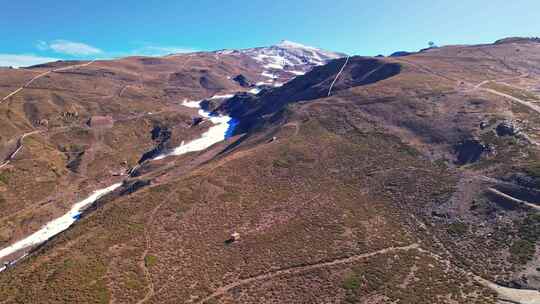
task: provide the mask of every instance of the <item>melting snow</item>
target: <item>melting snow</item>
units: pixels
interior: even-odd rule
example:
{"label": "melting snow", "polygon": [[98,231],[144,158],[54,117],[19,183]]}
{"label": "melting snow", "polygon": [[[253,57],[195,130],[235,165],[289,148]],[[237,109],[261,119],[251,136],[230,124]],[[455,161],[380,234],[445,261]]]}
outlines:
{"label": "melting snow", "polygon": [[[83,200],[74,204],[69,212],[60,217],[49,222],[36,232],[29,236],[11,245],[0,250],[0,258],[4,258],[21,250],[42,244],[54,236],[66,230],[80,218],[84,209],[96,202],[101,197],[115,190],[120,187],[123,183],[118,183],[111,186],[93,192],[90,196]],[[154,160],[161,159],[171,155],[181,155],[186,153],[204,150],[212,145],[232,136],[238,121],[228,116],[220,116],[200,109],[200,101],[188,101],[186,99],[182,105],[193,108],[199,108],[199,114],[214,123],[201,137],[186,144],[182,143],[180,147],[175,148],[172,152],[158,156]],[[208,99],[221,99],[233,97],[235,95],[214,95]],[[8,266],[0,266],[0,272],[5,270]],[[15,261],[8,264],[13,265],[24,256]]]}
{"label": "melting snow", "polygon": [[31,235],[1,250],[0,251],[0,258],[3,258],[20,250],[43,243],[54,236],[67,229],[80,218],[83,210],[103,196],[113,191],[121,186],[120,182],[109,187],[95,191],[87,198],[73,205],[70,211],[62,216],[49,222],[39,230]]}
{"label": "melting snow", "polygon": [[282,40],[278,45],[278,46],[286,48],[302,48],[314,50],[318,50],[316,48],[308,46],[298,43],[286,40]]}
{"label": "melting snow", "polygon": [[273,79],[277,79],[278,77],[275,75],[266,71],[263,71],[261,74],[262,76]]}
{"label": "melting snow", "polygon": [[[201,137],[192,141],[187,144],[179,146],[170,152],[157,156],[154,160],[159,160],[171,155],[178,156],[191,152],[202,151],[215,144],[222,141],[231,136],[234,129],[238,122],[234,119],[225,115],[221,116],[199,109],[199,115],[206,118],[215,124],[200,136]],[[200,101],[184,101],[183,105],[193,108],[200,108]],[[216,95],[214,96],[207,99],[221,99],[233,97],[235,95]]]}
{"label": "melting snow", "polygon": [[234,97],[234,94],[226,94],[224,95],[215,95],[207,99],[210,99],[208,100],[221,99],[225,99]]}
{"label": "melting snow", "polygon": [[303,75],[306,73],[302,71],[297,71],[289,70],[288,72],[292,73],[293,74],[297,75],[301,76],[299,75]]}

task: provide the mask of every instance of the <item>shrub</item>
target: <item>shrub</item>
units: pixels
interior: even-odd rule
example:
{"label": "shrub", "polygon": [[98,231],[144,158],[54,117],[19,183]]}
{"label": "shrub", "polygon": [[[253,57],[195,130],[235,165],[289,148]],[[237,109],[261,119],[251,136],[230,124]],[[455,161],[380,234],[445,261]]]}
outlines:
{"label": "shrub", "polygon": [[535,244],[526,240],[522,240],[520,239],[515,241],[514,241],[511,247],[510,248],[510,252],[514,260],[522,264],[525,264],[534,256],[535,252]]}
{"label": "shrub", "polygon": [[463,235],[467,232],[468,228],[467,225],[461,222],[457,222],[450,224],[447,230],[450,234],[455,235]]}
{"label": "shrub", "polygon": [[519,227],[519,234],[520,238],[528,241],[532,243],[536,243],[540,238],[540,214],[536,213],[528,216]]}
{"label": "shrub", "polygon": [[151,267],[157,263],[157,257],[152,255],[149,255],[145,256],[145,266],[147,267]]}
{"label": "shrub", "polygon": [[7,173],[3,172],[1,173],[0,174],[0,182],[6,185],[7,185],[9,181],[9,177]]}
{"label": "shrub", "polygon": [[532,164],[526,168],[525,167],[525,172],[530,176],[534,178],[540,178],[540,163],[535,163],[533,164]]}
{"label": "shrub", "polygon": [[344,288],[349,291],[354,291],[360,287],[360,281],[358,277],[354,274],[352,274],[347,277],[343,283],[343,288]]}

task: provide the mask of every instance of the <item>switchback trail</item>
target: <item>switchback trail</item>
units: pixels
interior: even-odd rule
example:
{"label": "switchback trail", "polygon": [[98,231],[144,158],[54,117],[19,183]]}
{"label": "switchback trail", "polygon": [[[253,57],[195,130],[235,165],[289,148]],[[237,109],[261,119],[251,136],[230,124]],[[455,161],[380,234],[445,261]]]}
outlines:
{"label": "switchback trail", "polygon": [[299,273],[316,269],[355,262],[360,260],[378,255],[396,251],[405,251],[419,248],[419,244],[415,243],[407,246],[397,247],[391,247],[369,253],[360,254],[345,258],[337,259],[326,262],[322,262],[304,266],[294,266],[255,276],[242,279],[219,288],[210,295],[196,303],[198,304],[202,304],[212,299],[220,296],[237,287],[258,281],[270,279],[278,276]]}

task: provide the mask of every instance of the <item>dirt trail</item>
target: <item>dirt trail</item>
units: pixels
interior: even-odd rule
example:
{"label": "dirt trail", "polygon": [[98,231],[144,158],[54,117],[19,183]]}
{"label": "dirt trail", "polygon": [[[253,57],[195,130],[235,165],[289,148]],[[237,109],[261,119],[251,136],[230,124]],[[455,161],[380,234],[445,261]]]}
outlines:
{"label": "dirt trail", "polygon": [[349,257],[326,262],[322,262],[304,266],[294,266],[259,275],[243,279],[237,281],[219,288],[207,297],[197,302],[198,304],[202,304],[212,299],[220,296],[237,287],[258,281],[270,279],[279,276],[299,273],[316,269],[327,267],[355,262],[360,260],[378,255],[396,251],[403,251],[420,248],[417,243],[401,247],[390,247],[374,252],[356,255]]}
{"label": "dirt trail", "polygon": [[[444,258],[420,247],[418,243],[400,247],[392,247],[369,253],[362,254],[340,259],[303,266],[296,266],[285,268],[267,273],[245,278],[218,288],[211,294],[205,298],[195,303],[203,304],[213,299],[223,295],[235,288],[255,282],[271,279],[279,276],[300,273],[316,269],[355,262],[360,260],[378,255],[396,251],[403,251],[415,249],[430,255],[449,266],[452,264],[450,260]],[[500,300],[518,304],[540,304],[540,292],[535,290],[514,289],[501,286],[487,280],[470,272],[453,265],[459,270],[465,273],[484,286],[491,289],[497,293]]]}
{"label": "dirt trail", "polygon": [[540,211],[540,205],[537,205],[533,203],[531,203],[527,201],[521,200],[512,196],[511,196],[493,188],[488,188],[488,192],[489,191],[494,194],[500,196],[504,198],[512,201],[516,203],[525,205],[536,210]]}
{"label": "dirt trail", "polygon": [[495,291],[499,296],[500,300],[511,303],[524,304],[540,304],[540,292],[535,290],[516,289],[500,286],[477,276],[474,276],[475,280],[476,280],[483,285]]}
{"label": "dirt trail", "polygon": [[479,90],[491,93],[511,100],[519,103],[539,113],[540,113],[540,106],[524,100],[518,98],[502,92],[489,88],[483,88],[483,86],[491,82],[495,83],[499,83],[504,85],[522,90],[526,89],[516,87],[516,86],[506,83],[507,81],[529,77],[528,72],[519,76],[513,77],[509,77],[500,79],[486,80],[479,83],[474,86],[473,90]]}
{"label": "dirt trail", "polygon": [[170,200],[172,196],[176,194],[173,190],[166,198],[153,209],[149,217],[147,224],[145,225],[144,234],[146,246],[139,263],[139,266],[143,269],[146,278],[148,282],[148,291],[145,295],[144,298],[138,301],[137,304],[141,304],[146,302],[150,299],[156,294],[155,287],[154,283],[153,283],[151,275],[148,268],[149,267],[146,263],[146,257],[150,251],[151,245],[151,236],[148,230],[155,218],[155,216],[159,210],[164,204]]}
{"label": "dirt trail", "polygon": [[8,157],[0,166],[0,170],[1,169],[8,165],[15,156],[22,150],[23,146],[23,141],[25,137],[42,132],[44,132],[40,130],[36,130],[38,131],[34,131],[23,134],[19,139],[17,145],[17,149],[10,155]]}
{"label": "dirt trail", "polygon": [[507,94],[497,91],[493,89],[479,87],[479,91],[480,90],[494,94],[511,100],[521,104],[540,114],[540,106],[523,100]]}
{"label": "dirt trail", "polygon": [[[530,76],[531,75],[527,73],[523,73],[523,74],[514,77],[510,77],[499,79],[485,80],[479,83],[474,86],[474,89],[479,89],[484,85],[490,82],[503,83],[506,85],[510,86],[515,87],[515,86],[504,83],[507,81],[515,80],[517,79],[526,78]],[[521,89],[523,88],[518,88]]]}
{"label": "dirt trail", "polygon": [[530,74],[523,74],[518,76],[510,77],[499,79],[485,80],[477,84],[473,85],[463,80],[454,79],[444,75],[438,73],[425,66],[411,62],[407,60],[401,59],[394,59],[397,61],[406,63],[432,75],[453,81],[459,81],[468,84],[474,90],[479,90],[483,91],[500,96],[521,104],[527,107],[540,114],[540,105],[534,104],[504,93],[488,88],[483,88],[482,86],[490,82],[495,82],[511,86],[513,86],[505,83],[505,81],[528,77]]}
{"label": "dirt trail", "polygon": [[350,57],[351,56],[347,56],[346,60],[344,64],[336,76],[329,88],[328,94],[328,98],[329,96],[330,98],[333,87],[337,81],[347,65],[349,61]]}
{"label": "dirt trail", "polygon": [[536,290],[518,289],[501,286],[485,279],[452,263],[449,259],[444,258],[428,250],[419,247],[418,250],[424,253],[431,255],[432,257],[449,266],[452,265],[458,270],[463,273],[467,276],[472,278],[482,285],[494,291],[498,294],[498,299],[504,303],[523,304],[540,304],[540,292]]}
{"label": "dirt trail", "polygon": [[50,70],[42,73],[34,77],[23,85],[3,98],[0,102],[0,104],[8,99],[13,96],[17,94],[25,88],[26,88],[36,80],[49,74],[53,72],[59,72],[68,70],[76,68],[83,67],[87,66],[96,61],[94,60],[93,60],[83,64],[74,65],[66,67]]}

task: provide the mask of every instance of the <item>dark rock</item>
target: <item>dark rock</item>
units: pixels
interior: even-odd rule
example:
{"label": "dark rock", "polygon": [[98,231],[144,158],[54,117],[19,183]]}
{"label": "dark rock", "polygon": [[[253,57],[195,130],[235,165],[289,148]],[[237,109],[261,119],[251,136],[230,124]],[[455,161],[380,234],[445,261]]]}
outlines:
{"label": "dark rock", "polygon": [[193,116],[192,121],[191,127],[194,127],[200,124],[203,120],[203,118],[201,117],[194,117]]}
{"label": "dark rock", "polygon": [[157,140],[155,139],[159,138],[161,131],[161,127],[159,126],[157,126],[153,128],[151,132],[151,136],[152,140]]}
{"label": "dark rock", "polygon": [[482,130],[489,126],[488,122],[484,121],[482,121],[479,126],[480,126],[480,130],[481,128]]}
{"label": "dark rock", "polygon": [[516,135],[519,131],[518,127],[517,127],[510,121],[505,121],[496,126],[496,132],[498,136],[512,136]]}
{"label": "dark rock", "polygon": [[68,162],[66,167],[71,171],[75,173],[79,173],[79,168],[82,162],[82,159],[85,153],[85,151],[76,151],[69,153]]}
{"label": "dark rock", "polygon": [[149,180],[131,180],[133,181],[128,181],[124,183],[123,187],[120,193],[120,196],[128,195],[133,193],[137,191],[146,186],[150,185],[151,181]]}
{"label": "dark rock", "polygon": [[253,85],[244,75],[240,74],[236,76],[232,79],[236,82],[241,86],[244,87],[252,87]]}
{"label": "dark rock", "polygon": [[538,177],[529,176],[529,175],[522,173],[515,173],[517,174],[513,174],[508,177],[503,178],[503,180],[516,184],[522,187],[531,188],[537,189],[540,190],[540,178]]}
{"label": "dark rock", "polygon": [[155,126],[151,132],[152,140],[156,141],[156,144],[153,149],[144,153],[138,163],[141,164],[147,160],[155,157],[163,153],[166,149],[172,135],[172,133],[167,127]]}
{"label": "dark rock", "polygon": [[486,152],[490,149],[485,145],[483,144],[477,139],[468,139],[461,142],[454,147],[455,152],[457,156],[456,164],[463,165],[469,163],[473,163],[479,160],[484,152]]}
{"label": "dark rock", "polygon": [[443,218],[447,218],[449,217],[448,214],[439,212],[434,210],[434,211],[431,212],[431,215],[434,217]]}

